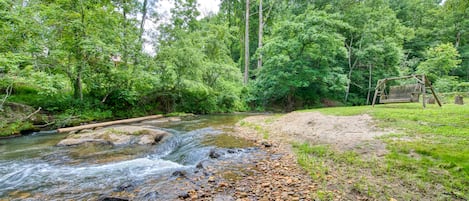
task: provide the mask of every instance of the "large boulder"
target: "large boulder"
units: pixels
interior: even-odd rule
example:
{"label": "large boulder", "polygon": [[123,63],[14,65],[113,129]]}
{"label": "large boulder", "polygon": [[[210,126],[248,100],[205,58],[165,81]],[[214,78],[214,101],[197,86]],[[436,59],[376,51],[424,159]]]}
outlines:
{"label": "large boulder", "polygon": [[165,131],[146,128],[142,127],[134,126],[116,126],[114,127],[104,128],[89,132],[81,132],[77,134],[71,134],[66,138],[60,141],[57,145],[60,146],[69,146],[80,145],[88,143],[99,144],[104,144],[116,146],[122,146],[135,144],[142,145],[151,145],[156,144],[162,141],[172,134]]}

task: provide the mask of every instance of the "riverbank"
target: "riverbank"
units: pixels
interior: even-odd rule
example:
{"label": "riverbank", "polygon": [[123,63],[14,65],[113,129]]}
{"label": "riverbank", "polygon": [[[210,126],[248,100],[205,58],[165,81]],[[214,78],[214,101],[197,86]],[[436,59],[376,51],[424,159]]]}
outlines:
{"label": "riverbank", "polygon": [[[307,173],[289,171],[289,178],[299,174],[308,174],[311,178],[301,181],[301,185],[311,186],[307,199],[316,200],[406,200],[410,199],[425,200],[467,200],[469,189],[469,143],[469,106],[447,104],[441,108],[431,105],[424,109],[419,104],[392,104],[390,105],[379,105],[374,108],[366,106],[358,107],[328,108],[295,112],[283,115],[264,115],[249,117],[239,122],[237,134],[248,139],[281,147],[276,154],[284,155],[295,154],[278,161],[290,168],[301,165]],[[262,180],[266,178],[274,181],[278,179],[274,173],[253,180]],[[274,172],[285,167],[272,165],[270,171]]]}
{"label": "riverbank", "polygon": [[[215,115],[184,118],[180,121],[154,120],[132,124],[149,128],[166,129],[172,133],[172,138],[160,145],[143,147],[144,151],[122,147],[85,147],[53,147],[66,134],[30,136],[19,138],[3,144],[5,163],[3,173],[8,174],[3,183],[12,182],[26,183],[21,191],[5,191],[3,195],[12,198],[24,198],[51,199],[55,196],[73,198],[137,200],[331,200],[405,200],[413,199],[424,200],[467,200],[469,148],[468,119],[469,109],[467,105],[446,105],[442,108],[430,106],[426,109],[417,104],[401,104],[397,105],[379,105],[375,107],[357,107],[327,108],[281,114],[231,115]],[[37,179],[48,178],[50,185],[23,175],[31,173],[28,167],[39,173],[47,173]],[[75,178],[64,184],[53,176],[62,174]],[[16,157],[24,164],[14,167],[15,161],[8,161]],[[105,179],[109,185],[103,186],[95,185]],[[13,179],[15,175],[21,175],[26,181]],[[159,169],[161,164],[167,165],[168,169]],[[30,180],[36,182],[39,187],[29,184]],[[82,175],[91,171],[99,174]],[[50,138],[42,144],[41,138]],[[75,189],[76,184],[86,188]],[[102,178],[101,170],[108,175]],[[5,146],[20,146],[13,149]],[[25,155],[33,158],[25,160]]]}

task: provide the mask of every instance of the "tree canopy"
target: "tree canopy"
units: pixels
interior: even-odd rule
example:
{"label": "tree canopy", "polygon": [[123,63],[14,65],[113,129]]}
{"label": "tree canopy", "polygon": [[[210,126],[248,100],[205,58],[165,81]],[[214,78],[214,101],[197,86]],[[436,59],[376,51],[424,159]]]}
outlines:
{"label": "tree canopy", "polygon": [[[51,112],[81,114],[85,111],[110,111],[113,116],[130,116],[159,112],[182,112],[205,113],[239,111],[280,107],[285,110],[322,105],[331,102],[356,105],[366,104],[377,80],[386,77],[425,72],[437,84],[436,88],[441,92],[458,90],[466,92],[469,80],[469,3],[464,0],[448,0],[443,3],[436,0],[380,0],[362,1],[348,0],[320,1],[284,1],[280,0],[240,1],[222,0],[219,12],[202,16],[195,0],[170,0],[172,6],[167,16],[161,10],[161,4],[154,0],[0,0],[0,98],[40,107]],[[243,72],[250,81],[243,86]],[[145,47],[155,50],[149,54]]]}

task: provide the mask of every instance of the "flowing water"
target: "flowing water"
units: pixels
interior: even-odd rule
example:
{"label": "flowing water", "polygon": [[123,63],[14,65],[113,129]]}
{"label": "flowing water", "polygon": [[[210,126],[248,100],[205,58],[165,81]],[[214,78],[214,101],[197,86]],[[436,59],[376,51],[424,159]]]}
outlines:
{"label": "flowing water", "polygon": [[[147,200],[151,198],[157,198],[158,192],[172,192],[168,185],[174,185],[178,181],[171,176],[176,171],[191,171],[196,170],[196,165],[204,161],[239,160],[250,157],[251,153],[256,150],[250,143],[227,135],[233,131],[233,125],[246,115],[213,115],[209,116],[192,117],[181,121],[170,122],[157,120],[144,122],[133,125],[164,130],[173,133],[171,137],[160,144],[151,146],[118,147],[90,145],[83,147],[59,147],[54,145],[68,135],[51,132],[41,132],[22,137],[4,140],[0,141],[0,200],[25,200],[94,200],[114,192],[134,190],[133,199],[138,200]],[[213,159],[209,157],[209,152],[216,150],[222,153],[220,158]],[[172,197],[166,193],[167,198]]]}

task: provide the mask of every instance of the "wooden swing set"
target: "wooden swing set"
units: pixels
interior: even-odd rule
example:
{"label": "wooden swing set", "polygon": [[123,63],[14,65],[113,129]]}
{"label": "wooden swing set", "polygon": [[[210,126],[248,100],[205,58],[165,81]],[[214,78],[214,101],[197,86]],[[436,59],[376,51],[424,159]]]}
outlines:
{"label": "wooden swing set", "polygon": [[[426,106],[426,95],[427,89],[430,89],[433,96],[435,100],[441,108],[442,105],[435,92],[430,82],[425,75],[410,75],[406,76],[387,78],[378,80],[373,99],[372,104],[373,108],[379,95],[379,103],[398,103],[419,102],[420,93],[422,95],[422,102],[424,109]],[[388,91],[387,82],[391,81],[400,80],[404,79],[413,79],[418,82],[415,84],[410,84],[399,86],[390,86]]]}

